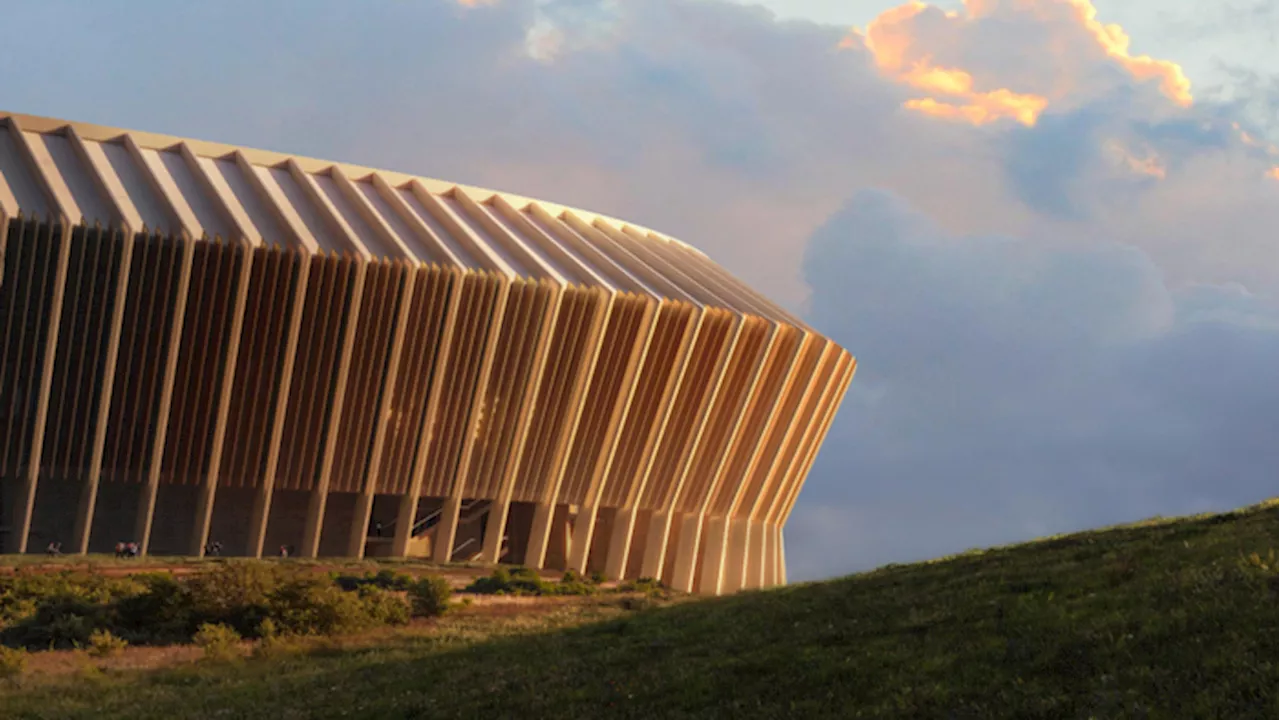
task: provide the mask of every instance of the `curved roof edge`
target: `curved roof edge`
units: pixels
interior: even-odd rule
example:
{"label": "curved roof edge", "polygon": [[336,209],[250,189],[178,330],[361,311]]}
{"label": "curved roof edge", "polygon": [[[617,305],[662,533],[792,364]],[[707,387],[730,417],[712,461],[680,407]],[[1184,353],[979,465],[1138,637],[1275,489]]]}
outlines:
{"label": "curved roof edge", "polygon": [[568,210],[592,222],[598,219],[620,228],[630,226],[705,256],[701,250],[679,239],[633,222],[591,211],[516,193],[426,177],[405,172],[229,144],[158,133],[11,112],[0,109],[0,122],[13,117],[24,130],[45,133],[57,131],[70,127],[83,139],[101,142],[116,140],[127,134],[140,148],[156,150],[167,149],[179,144],[185,144],[199,157],[221,157],[240,152],[251,164],[272,166],[293,161],[305,172],[321,172],[336,166],[351,177],[377,173],[396,185],[416,180],[432,193],[445,193],[456,187],[468,193],[493,194],[518,207],[531,203],[537,203],[556,216]]}
{"label": "curved roof edge", "polygon": [[702,251],[673,237],[621,219],[521,195],[371,167],[169,135],[0,111],[0,220],[21,212],[62,217],[67,222],[101,222],[131,229],[166,229],[195,239],[206,235],[256,245],[272,243],[316,253],[352,254],[365,259],[402,259],[497,272],[505,276],[544,279],[564,287],[583,283],[706,307],[724,307],[813,331],[808,325],[728,272]]}

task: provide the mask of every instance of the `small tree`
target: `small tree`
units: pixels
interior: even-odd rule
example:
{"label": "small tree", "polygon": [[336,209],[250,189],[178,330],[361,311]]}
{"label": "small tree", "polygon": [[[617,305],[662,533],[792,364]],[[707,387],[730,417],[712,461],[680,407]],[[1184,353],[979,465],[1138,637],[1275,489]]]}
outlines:
{"label": "small tree", "polygon": [[436,617],[442,615],[448,610],[452,594],[452,587],[444,577],[430,575],[421,579],[410,588],[408,592],[412,607],[413,615],[421,617]]}
{"label": "small tree", "polygon": [[239,657],[238,644],[242,637],[232,628],[224,624],[204,623],[193,638],[194,643],[203,649],[205,658],[211,660],[233,660]]}

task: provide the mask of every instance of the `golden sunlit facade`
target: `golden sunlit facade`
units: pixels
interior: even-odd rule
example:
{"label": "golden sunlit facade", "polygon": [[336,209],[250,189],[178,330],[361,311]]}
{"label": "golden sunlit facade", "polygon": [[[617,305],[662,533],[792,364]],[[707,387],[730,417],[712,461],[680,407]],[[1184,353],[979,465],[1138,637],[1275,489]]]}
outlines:
{"label": "golden sunlit facade", "polygon": [[612,578],[658,577],[680,589],[716,594],[786,582],[782,529],[855,370],[852,356],[683,243],[633,224],[541,201],[382,170],[151,134],[0,112],[0,481],[5,551],[103,552],[120,542],[137,542],[143,553],[201,555],[216,541],[223,555],[414,556],[602,572]]}

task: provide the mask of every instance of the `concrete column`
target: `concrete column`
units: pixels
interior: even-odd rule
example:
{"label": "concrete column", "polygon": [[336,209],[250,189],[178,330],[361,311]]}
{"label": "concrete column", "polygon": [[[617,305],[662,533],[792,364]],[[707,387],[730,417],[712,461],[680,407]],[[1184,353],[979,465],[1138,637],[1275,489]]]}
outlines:
{"label": "concrete column", "polygon": [[[9,117],[5,124],[14,150],[27,167],[55,214],[50,220],[48,241],[59,235],[51,296],[48,309],[48,327],[37,390],[31,443],[23,489],[18,498],[13,524],[17,553],[26,553],[41,462],[51,388],[70,258],[71,221],[81,219],[82,214],[45,144],[32,141],[21,129],[16,118]],[[6,187],[6,205],[10,204],[12,197]],[[7,237],[8,227],[0,229]]]}
{"label": "concrete column", "polygon": [[722,592],[731,593],[744,588],[748,570],[750,525],[746,518],[734,518],[729,521],[729,530],[723,555],[723,569],[721,583]]}
{"label": "concrete column", "polygon": [[435,536],[432,555],[434,561],[438,563],[447,563],[451,561],[460,515],[462,499],[458,494],[445,499],[440,518],[435,527]]}
{"label": "concrete column", "polygon": [[[562,319],[565,296],[562,288],[555,288],[553,297],[549,299],[540,326],[540,333],[536,340],[533,362],[527,381],[529,386],[523,396],[517,414],[518,435],[511,447],[497,497],[490,505],[488,521],[483,539],[481,561],[493,564],[499,562],[515,481],[528,443],[537,400],[543,383],[548,381],[545,374],[552,339]],[[589,372],[580,372],[572,392],[580,401]],[[602,319],[598,317],[591,331],[598,337]],[[596,343],[593,352],[598,352],[598,343]]]}
{"label": "concrete column", "polygon": [[532,568],[542,568],[550,541],[550,535],[555,512],[555,504],[548,502],[543,502],[536,505],[530,533],[530,538],[524,561],[526,566]]}
{"label": "concrete column", "polygon": [[362,493],[357,497],[348,543],[347,555],[358,558],[364,558],[372,509],[380,478],[381,462],[391,416],[391,404],[399,374],[401,357],[407,333],[407,326],[414,299],[414,290],[417,272],[413,266],[403,269],[404,276],[399,293],[399,308],[391,330],[393,335],[381,399],[375,420],[376,426],[372,448]]}
{"label": "concrete column", "polygon": [[583,574],[587,572],[588,563],[598,511],[598,506],[581,506],[574,521],[570,538],[570,552],[568,558],[567,569]]}
{"label": "concrete column", "polygon": [[615,516],[607,554],[605,574],[609,579],[620,580],[624,578],[628,564],[631,540],[633,534],[638,511],[636,507],[632,506],[618,509]]}
{"label": "concrete column", "polygon": [[661,580],[665,563],[666,552],[672,519],[671,511],[664,510],[655,512],[649,522],[649,527],[646,539],[640,577],[652,578]]}
{"label": "concrete column", "polygon": [[328,488],[336,451],[336,445],[348,383],[355,336],[360,323],[365,280],[368,260],[352,260],[355,264],[350,303],[347,313],[348,321],[342,338],[337,380],[330,412],[330,419],[322,448],[322,456],[320,472],[310,497],[308,512],[303,538],[299,553],[301,557],[315,558],[318,554],[328,496]]}
{"label": "concrete column", "polygon": [[17,541],[16,553],[26,553],[39,476],[52,379],[57,348],[68,267],[71,241],[71,229],[65,216],[56,221],[61,225],[60,238],[53,282],[53,292],[48,313],[48,328],[43,355],[43,363],[37,393],[33,433],[23,490],[19,496],[14,526]]}
{"label": "concrete column", "polygon": [[123,232],[122,250],[117,274],[108,341],[103,367],[103,372],[87,477],[79,502],[71,549],[78,554],[86,554],[89,545],[104,452],[107,426],[110,410],[124,317],[124,312],[130,276],[131,260],[135,242],[130,230],[126,227]]}
{"label": "concrete column", "polygon": [[781,525],[775,527],[774,532],[776,533],[775,554],[776,569],[775,574],[778,586],[787,584],[787,578],[785,558],[785,547],[783,529]]}
{"label": "concrete column", "polygon": [[483,540],[482,561],[487,563],[494,564],[498,563],[501,558],[502,541],[506,533],[506,526],[510,509],[510,498],[503,500],[495,501],[491,504],[488,521]]}
{"label": "concrete column", "polygon": [[359,558],[364,557],[375,494],[371,492],[366,491],[358,494],[355,500],[352,522],[349,532],[346,554],[350,557]]}
{"label": "concrete column", "polygon": [[551,531],[549,535],[550,540],[547,546],[547,554],[541,568],[553,568],[558,569],[567,568],[567,561],[572,548],[572,539],[571,534],[572,524],[573,506],[565,505],[553,506]]}
{"label": "concrete column", "polygon": [[163,375],[161,394],[155,424],[148,475],[140,495],[135,531],[140,554],[147,555],[163,456],[169,423],[177,361],[180,351],[194,255],[195,243],[189,236],[183,236],[181,246],[182,255],[178,286],[174,295],[175,308],[171,325]]}
{"label": "concrete column", "polygon": [[[571,568],[584,573],[589,559],[598,511],[598,505],[622,435],[623,422],[639,384],[641,367],[647,356],[658,322],[658,313],[654,304],[648,304],[645,309],[640,329],[637,333],[620,385],[622,389],[609,418],[602,450],[594,465],[587,495],[588,501],[580,511],[573,530],[574,544],[580,550],[571,557]],[[636,493],[627,506],[616,509],[610,541],[607,546],[605,576],[616,580],[622,579],[626,569],[636,514]],[[602,331],[599,342],[604,343],[604,335]]]}
{"label": "concrete column", "polygon": [[[464,282],[462,271],[454,270],[452,275],[448,306],[443,327],[440,334],[440,346],[437,351],[437,360],[433,369],[429,396],[423,412],[425,416],[416,443],[417,450],[408,489],[400,499],[392,546],[392,555],[396,557],[406,557],[417,512],[427,459],[427,450],[442,395],[441,384],[449,365],[458,317]],[[440,545],[438,539],[432,545],[432,555]]]}
{"label": "concrete column", "polygon": [[208,539],[225,439],[239,352],[242,338],[243,324],[253,263],[256,255],[251,248],[246,245],[237,284],[233,310],[232,323],[229,329],[229,343],[224,363],[213,436],[209,452],[209,468],[199,495],[193,530],[188,554],[202,558]]}
{"label": "concrete column", "polygon": [[730,523],[727,517],[708,517],[702,542],[702,574],[697,591],[702,594],[717,595],[723,592],[732,592],[739,588],[733,584],[732,560],[727,560],[728,541],[730,534]]}
{"label": "concrete column", "polygon": [[767,543],[765,529],[763,523],[753,521],[748,524],[747,556],[743,584],[743,589],[758,589],[764,586],[765,558],[767,551]]}
{"label": "concrete column", "polygon": [[450,562],[457,531],[461,502],[467,489],[465,485],[476,450],[479,417],[476,404],[483,401],[496,359],[495,348],[501,335],[501,330],[506,319],[512,282],[503,275],[494,304],[488,330],[483,340],[483,355],[471,406],[468,415],[466,436],[462,446],[461,457],[456,467],[450,495],[446,498],[440,521],[436,529],[433,556],[436,562]]}
{"label": "concrete column", "polygon": [[268,452],[263,475],[260,480],[255,496],[248,533],[247,554],[253,557],[261,557],[263,552],[274,486],[275,474],[278,467],[283,433],[294,370],[308,284],[311,261],[309,257],[299,255],[297,280],[294,290],[279,385],[272,417],[271,435],[269,439]]}
{"label": "concrete column", "polygon": [[760,586],[764,588],[772,587],[777,584],[776,543],[777,537],[771,525],[763,525],[763,539],[762,570],[760,578]]}
{"label": "concrete column", "polygon": [[679,513],[681,526],[675,549],[675,560],[671,584],[673,588],[685,592],[693,592],[698,560],[698,552],[702,537],[702,515],[698,513]]}

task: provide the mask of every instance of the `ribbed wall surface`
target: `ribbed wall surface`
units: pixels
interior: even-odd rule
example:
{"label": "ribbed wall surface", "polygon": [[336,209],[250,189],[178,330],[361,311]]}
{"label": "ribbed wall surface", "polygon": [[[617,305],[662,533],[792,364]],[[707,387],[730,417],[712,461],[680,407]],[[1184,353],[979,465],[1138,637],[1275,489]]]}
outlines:
{"label": "ribbed wall surface", "polygon": [[0,476],[9,551],[41,550],[51,540],[79,553],[133,539],[149,552],[200,554],[214,538],[236,553],[258,555],[279,543],[303,554],[420,554],[605,572],[615,577],[657,576],[683,589],[714,593],[785,582],[781,531],[856,367],[852,357],[690,247],[638,226],[539,201],[385,171],[169,137],[0,113]]}

